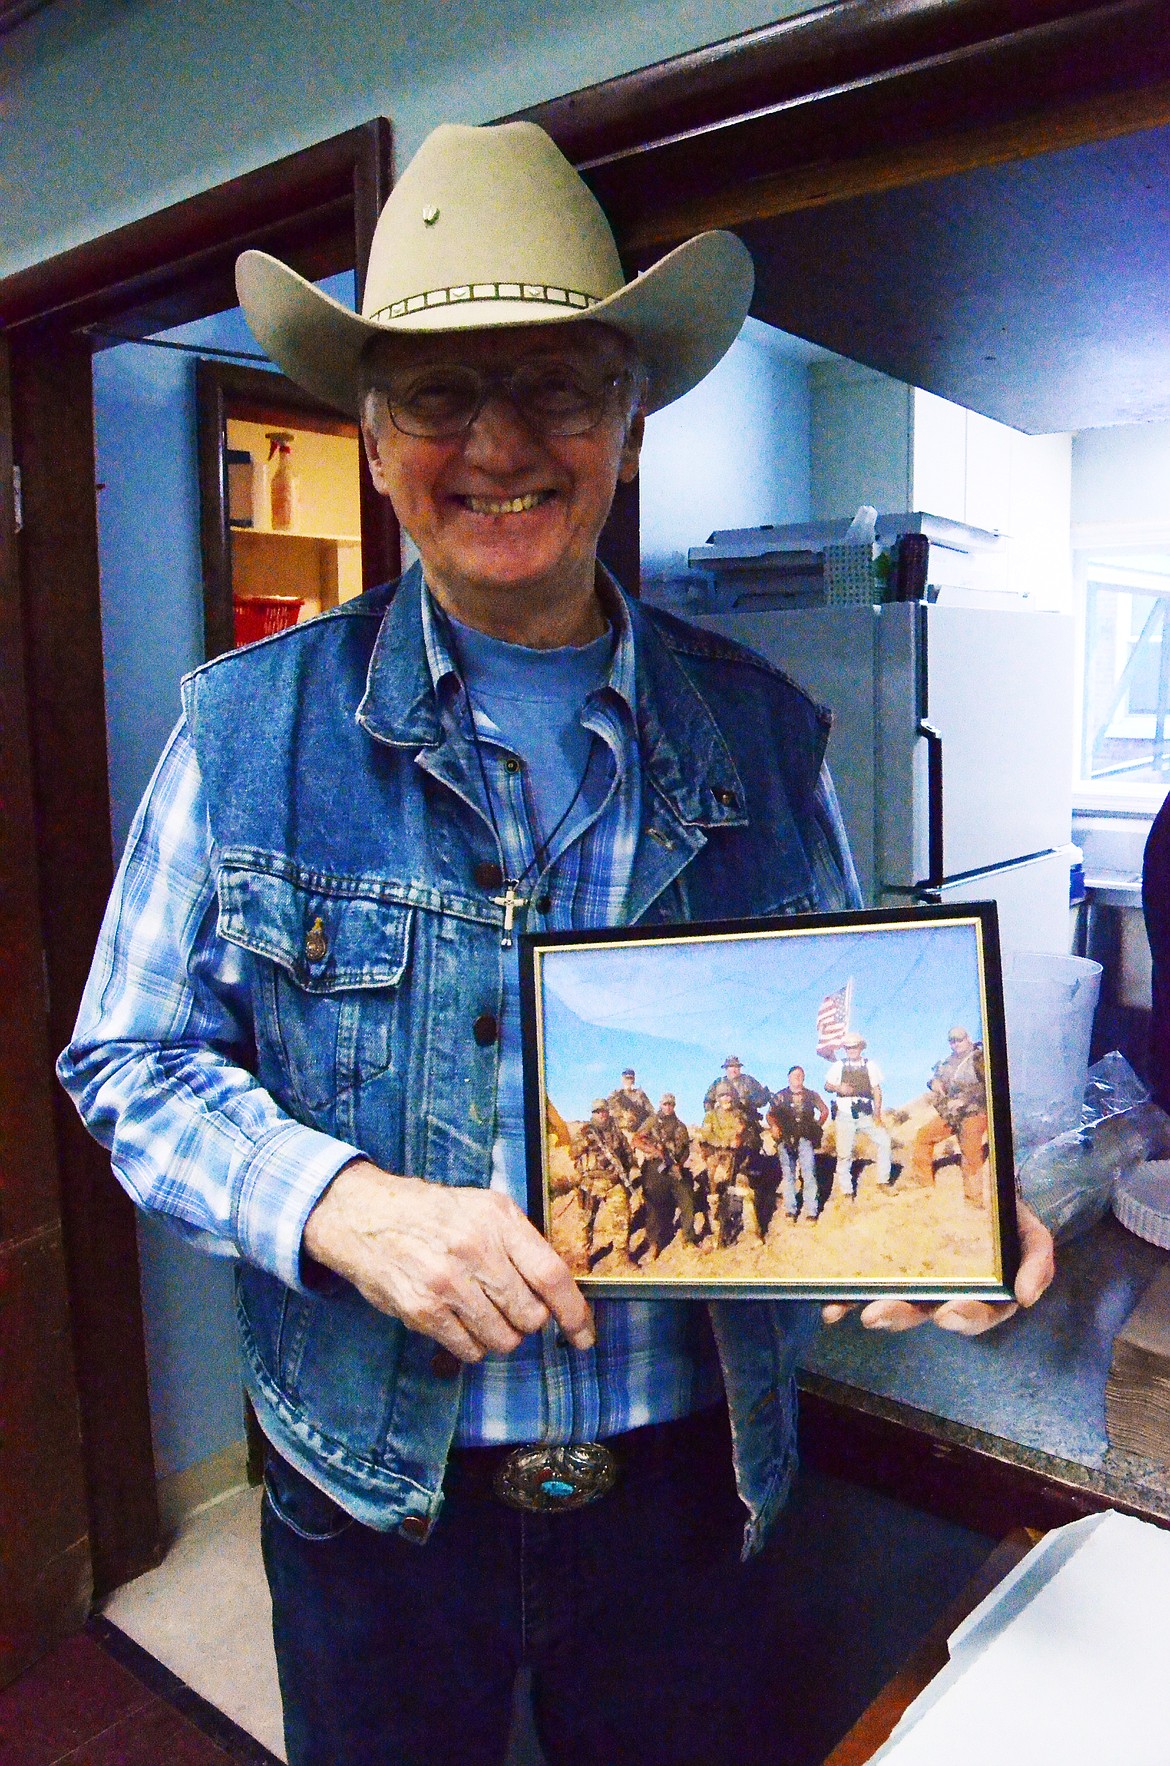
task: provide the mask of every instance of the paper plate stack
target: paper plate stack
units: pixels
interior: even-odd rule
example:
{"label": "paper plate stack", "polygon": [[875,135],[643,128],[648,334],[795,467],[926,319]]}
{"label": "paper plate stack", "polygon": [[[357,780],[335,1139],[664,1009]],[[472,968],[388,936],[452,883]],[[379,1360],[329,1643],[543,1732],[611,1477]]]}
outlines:
{"label": "paper plate stack", "polygon": [[1170,1160],[1144,1162],[1118,1179],[1114,1192],[1113,1205],[1114,1213],[1124,1226],[1136,1235],[1165,1249],[1170,1249]]}

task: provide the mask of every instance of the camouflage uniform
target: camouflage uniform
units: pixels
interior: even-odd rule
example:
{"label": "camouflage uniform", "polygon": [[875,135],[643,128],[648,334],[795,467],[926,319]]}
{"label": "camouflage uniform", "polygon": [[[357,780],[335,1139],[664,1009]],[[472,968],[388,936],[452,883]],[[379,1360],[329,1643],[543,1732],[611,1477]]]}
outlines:
{"label": "camouflage uniform", "polygon": [[634,1131],[632,1140],[635,1152],[643,1155],[641,1173],[646,1209],[646,1227],[651,1256],[659,1254],[673,1238],[676,1208],[682,1234],[687,1243],[695,1244],[695,1188],[685,1163],[690,1151],[690,1133],[672,1109],[665,1111],[662,1107],[669,1100],[673,1107],[674,1099],[668,1093],[659,1108]]}
{"label": "camouflage uniform", "polygon": [[629,1254],[631,1218],[629,1189],[630,1155],[625,1137],[610,1117],[607,1102],[599,1099],[594,1106],[592,1118],[574,1135],[570,1148],[585,1215],[589,1271],[613,1251]]}
{"label": "camouflage uniform", "polygon": [[639,1086],[629,1090],[618,1088],[608,1096],[607,1103],[611,1117],[620,1129],[630,1136],[655,1112],[647,1094]]}
{"label": "camouflage uniform", "polygon": [[743,1233],[759,1238],[759,1231],[754,1191],[750,1180],[749,1163],[753,1142],[759,1147],[759,1124],[753,1125],[729,1083],[720,1081],[717,1093],[705,1115],[698,1139],[706,1170],[708,1219],[714,1244],[719,1247],[731,1244]]}

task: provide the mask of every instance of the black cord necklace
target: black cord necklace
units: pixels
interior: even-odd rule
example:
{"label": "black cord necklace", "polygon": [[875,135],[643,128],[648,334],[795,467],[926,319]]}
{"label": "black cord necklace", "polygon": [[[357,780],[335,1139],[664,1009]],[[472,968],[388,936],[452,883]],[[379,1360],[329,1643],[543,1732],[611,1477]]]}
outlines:
{"label": "black cord necklace", "polygon": [[[585,765],[571,799],[545,839],[534,834],[534,856],[517,877],[503,876],[503,894],[488,898],[503,909],[502,949],[512,948],[515,912],[529,905],[529,899],[517,893],[530,875],[538,876],[545,870],[553,843],[565,825],[581,797],[591,768],[597,733],[592,730]],[[476,717],[476,708],[466,678],[453,624],[446,610],[433,602],[441,618],[457,678],[465,699],[473,744],[491,824],[501,859],[505,856],[504,845],[494,805],[493,793],[489,784]]]}

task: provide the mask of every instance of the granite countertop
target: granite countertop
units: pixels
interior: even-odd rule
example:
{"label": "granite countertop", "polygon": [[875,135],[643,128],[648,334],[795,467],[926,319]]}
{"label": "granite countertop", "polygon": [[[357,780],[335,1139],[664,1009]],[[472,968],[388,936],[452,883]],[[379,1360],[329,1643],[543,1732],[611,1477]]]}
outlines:
{"label": "granite countertop", "polygon": [[854,1315],[835,1327],[822,1329],[803,1361],[799,1383],[810,1392],[917,1428],[943,1442],[967,1447],[1170,1522],[1170,1464],[1160,1464],[1110,1446],[1105,1434],[1104,1391],[1114,1337],[1168,1254],[1132,1235],[1111,1217],[1058,1249],[1056,1280],[1039,1304],[978,1339],[963,1339],[929,1327],[896,1335],[864,1331]]}

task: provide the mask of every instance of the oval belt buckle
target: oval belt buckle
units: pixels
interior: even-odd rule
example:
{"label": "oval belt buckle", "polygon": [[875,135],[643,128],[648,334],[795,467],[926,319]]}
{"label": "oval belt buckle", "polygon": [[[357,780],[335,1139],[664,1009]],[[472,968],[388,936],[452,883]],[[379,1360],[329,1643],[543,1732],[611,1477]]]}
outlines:
{"label": "oval belt buckle", "polygon": [[493,1480],[494,1493],[503,1503],[523,1512],[555,1512],[581,1508],[605,1495],[615,1484],[618,1466],[614,1453],[599,1442],[564,1445],[526,1445],[512,1450],[499,1465]]}

